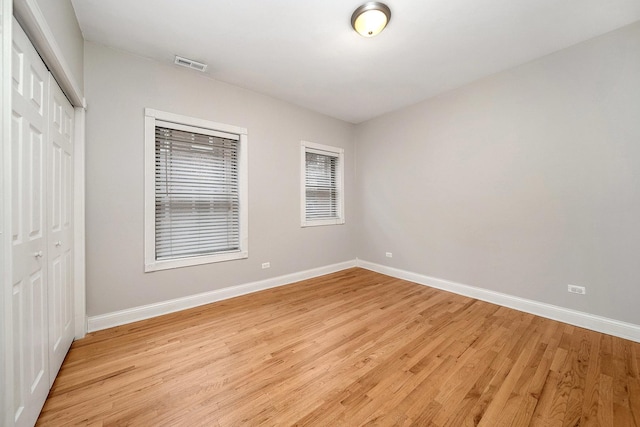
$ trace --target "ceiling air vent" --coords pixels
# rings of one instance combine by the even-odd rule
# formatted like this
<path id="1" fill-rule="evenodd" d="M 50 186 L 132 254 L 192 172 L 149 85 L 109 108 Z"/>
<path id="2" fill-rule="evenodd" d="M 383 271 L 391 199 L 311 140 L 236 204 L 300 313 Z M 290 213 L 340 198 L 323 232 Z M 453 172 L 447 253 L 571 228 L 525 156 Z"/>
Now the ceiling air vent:
<path id="1" fill-rule="evenodd" d="M 202 63 L 189 59 L 182 57 L 176 55 L 174 63 L 177 65 L 203 72 L 207 69 L 207 64 Z"/>

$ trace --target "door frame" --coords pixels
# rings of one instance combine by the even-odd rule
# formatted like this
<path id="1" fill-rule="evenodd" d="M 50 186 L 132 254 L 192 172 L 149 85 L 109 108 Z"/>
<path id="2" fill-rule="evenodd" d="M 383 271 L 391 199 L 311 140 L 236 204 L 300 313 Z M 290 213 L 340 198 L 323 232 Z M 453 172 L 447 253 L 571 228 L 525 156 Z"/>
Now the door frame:
<path id="1" fill-rule="evenodd" d="M 4 397 L 0 402 L 0 414 L 4 415 L 4 419 L 0 418 L 0 425 L 14 426 L 11 408 L 13 407 L 13 346 L 11 341 L 13 312 L 11 304 L 11 224 L 12 208 L 10 198 L 3 196 L 11 194 L 11 77 L 13 14 L 20 23 L 74 108 L 74 149 L 76 153 L 74 163 L 74 281 L 75 338 L 79 339 L 85 336 L 87 328 L 85 294 L 85 135 L 86 103 L 82 89 L 77 83 L 36 1 L 32 0 L 0 0 L 0 116 L 0 134 L 2 142 L 0 149 L 0 254 L 0 350 L 0 385 L 3 391 L 0 395 Z"/>
<path id="2" fill-rule="evenodd" d="M 0 303 L 1 310 L 0 319 L 0 385 L 3 390 L 3 398 L 0 402 L 0 424 L 9 426 L 13 425 L 12 411 L 8 409 L 13 408 L 13 348 L 10 341 L 13 328 L 12 322 L 13 314 L 11 303 L 11 282 L 12 274 L 10 252 L 11 254 L 11 199 L 4 196 L 11 194 L 11 66 L 12 20 L 12 0 L 0 0 L 0 59 L 1 63 L 0 72 L 0 133 L 2 144 L 0 148 L 0 234 L 1 238 L 0 247 L 0 272 L 1 276 Z"/>
<path id="3" fill-rule="evenodd" d="M 81 88 L 77 83 L 43 14 L 35 0 L 15 0 L 13 13 L 27 35 L 74 108 L 74 119 L 75 123 L 74 136 L 74 276 L 74 284 L 75 338 L 79 339 L 85 336 L 87 331 L 86 302 L 85 247 L 85 136 L 86 102 Z"/>

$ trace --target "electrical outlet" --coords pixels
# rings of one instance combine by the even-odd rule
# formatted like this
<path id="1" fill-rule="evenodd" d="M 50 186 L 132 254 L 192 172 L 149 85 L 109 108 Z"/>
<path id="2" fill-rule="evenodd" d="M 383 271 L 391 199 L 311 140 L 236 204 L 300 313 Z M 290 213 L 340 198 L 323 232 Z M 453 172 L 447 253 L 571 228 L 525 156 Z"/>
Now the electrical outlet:
<path id="1" fill-rule="evenodd" d="M 270 268 L 270 262 L 264 262 L 266 263 L 262 263 L 262 269 L 265 269 Z"/>
<path id="2" fill-rule="evenodd" d="M 586 294 L 586 288 L 582 286 L 570 285 L 569 283 L 568 288 L 568 292 L 582 295 Z"/>
<path id="3" fill-rule="evenodd" d="M 393 256 L 394 255 L 390 252 L 386 252 L 386 254 L 385 254 L 387 258 L 392 258 Z"/>

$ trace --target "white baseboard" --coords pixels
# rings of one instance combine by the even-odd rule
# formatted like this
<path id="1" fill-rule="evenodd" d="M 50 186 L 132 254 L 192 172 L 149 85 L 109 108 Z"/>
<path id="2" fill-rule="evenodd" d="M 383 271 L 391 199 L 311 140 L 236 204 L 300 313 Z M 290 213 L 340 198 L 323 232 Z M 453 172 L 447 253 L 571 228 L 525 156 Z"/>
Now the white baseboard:
<path id="1" fill-rule="evenodd" d="M 91 317 L 87 318 L 88 332 L 92 332 L 211 303 L 328 274 L 356 266 L 390 276 L 458 294 L 566 323 L 638 342 L 640 342 L 640 326 L 608 318 L 493 291 L 420 274 L 357 259 L 349 261 L 290 274 L 203 293 Z"/>
<path id="2" fill-rule="evenodd" d="M 522 298 L 498 292 L 441 279 L 357 259 L 357 266 L 363 268 L 390 276 L 484 301 L 581 327 L 630 340 L 640 343 L 640 325 L 633 324 L 574 310 Z"/>
<path id="3" fill-rule="evenodd" d="M 134 322 L 190 308 L 247 294 L 296 282 L 336 272 L 356 266 L 356 260 L 344 262 L 276 277 L 189 296 L 105 314 L 88 317 L 88 332 L 92 332 Z"/>

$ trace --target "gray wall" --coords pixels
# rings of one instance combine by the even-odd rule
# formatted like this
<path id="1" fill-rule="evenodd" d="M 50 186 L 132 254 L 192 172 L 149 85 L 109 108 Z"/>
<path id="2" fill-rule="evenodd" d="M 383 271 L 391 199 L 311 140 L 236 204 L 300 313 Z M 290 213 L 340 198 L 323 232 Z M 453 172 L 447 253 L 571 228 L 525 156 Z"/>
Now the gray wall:
<path id="1" fill-rule="evenodd" d="M 84 40 L 72 5 L 71 0 L 36 0 L 39 7 L 45 17 L 46 21 L 52 32 L 65 60 L 68 64 L 75 80 L 82 91 L 84 84 L 83 60 L 84 48 Z"/>
<path id="2" fill-rule="evenodd" d="M 358 258 L 423 274 L 639 324 L 640 230 L 640 22 L 421 103 L 359 125 L 356 130 L 357 152 Z M 567 284 L 587 286 L 587 296 L 568 295 Z M 393 259 L 385 258 L 385 251 L 393 251 Z"/>
<path id="3" fill-rule="evenodd" d="M 419 104 L 355 126 L 170 65 L 166 65 L 90 43 L 85 43 L 85 89 L 89 107 L 87 115 L 87 301 L 91 316 L 358 258 L 423 274 L 634 323 L 640 325 L 637 255 L 640 251 L 640 71 L 640 25 L 636 24 L 493 76 Z M 249 128 L 249 259 L 143 274 L 143 112 L 144 106 Z M 347 225 L 304 229 L 299 227 L 299 144 L 302 139 L 346 148 Z M 587 286 L 587 296 L 568 295 L 566 284 Z M 261 262 L 272 263 L 272 269 L 261 270 Z M 392 260 L 383 255 L 393 251 Z"/>
<path id="4" fill-rule="evenodd" d="M 86 175 L 87 313 L 91 316 L 208 291 L 355 259 L 354 204 L 354 129 L 352 125 L 250 91 L 215 81 L 194 71 L 156 62 L 87 42 L 85 46 L 85 92 L 88 103 L 87 120 Z M 143 112 L 146 107 L 248 128 L 249 164 L 249 259 L 148 273 L 144 274 L 143 227 Z M 300 228 L 300 143 L 301 139 L 345 148 L 346 224 L 339 226 Z M 271 262 L 271 269 L 261 270 L 261 262 Z"/>

